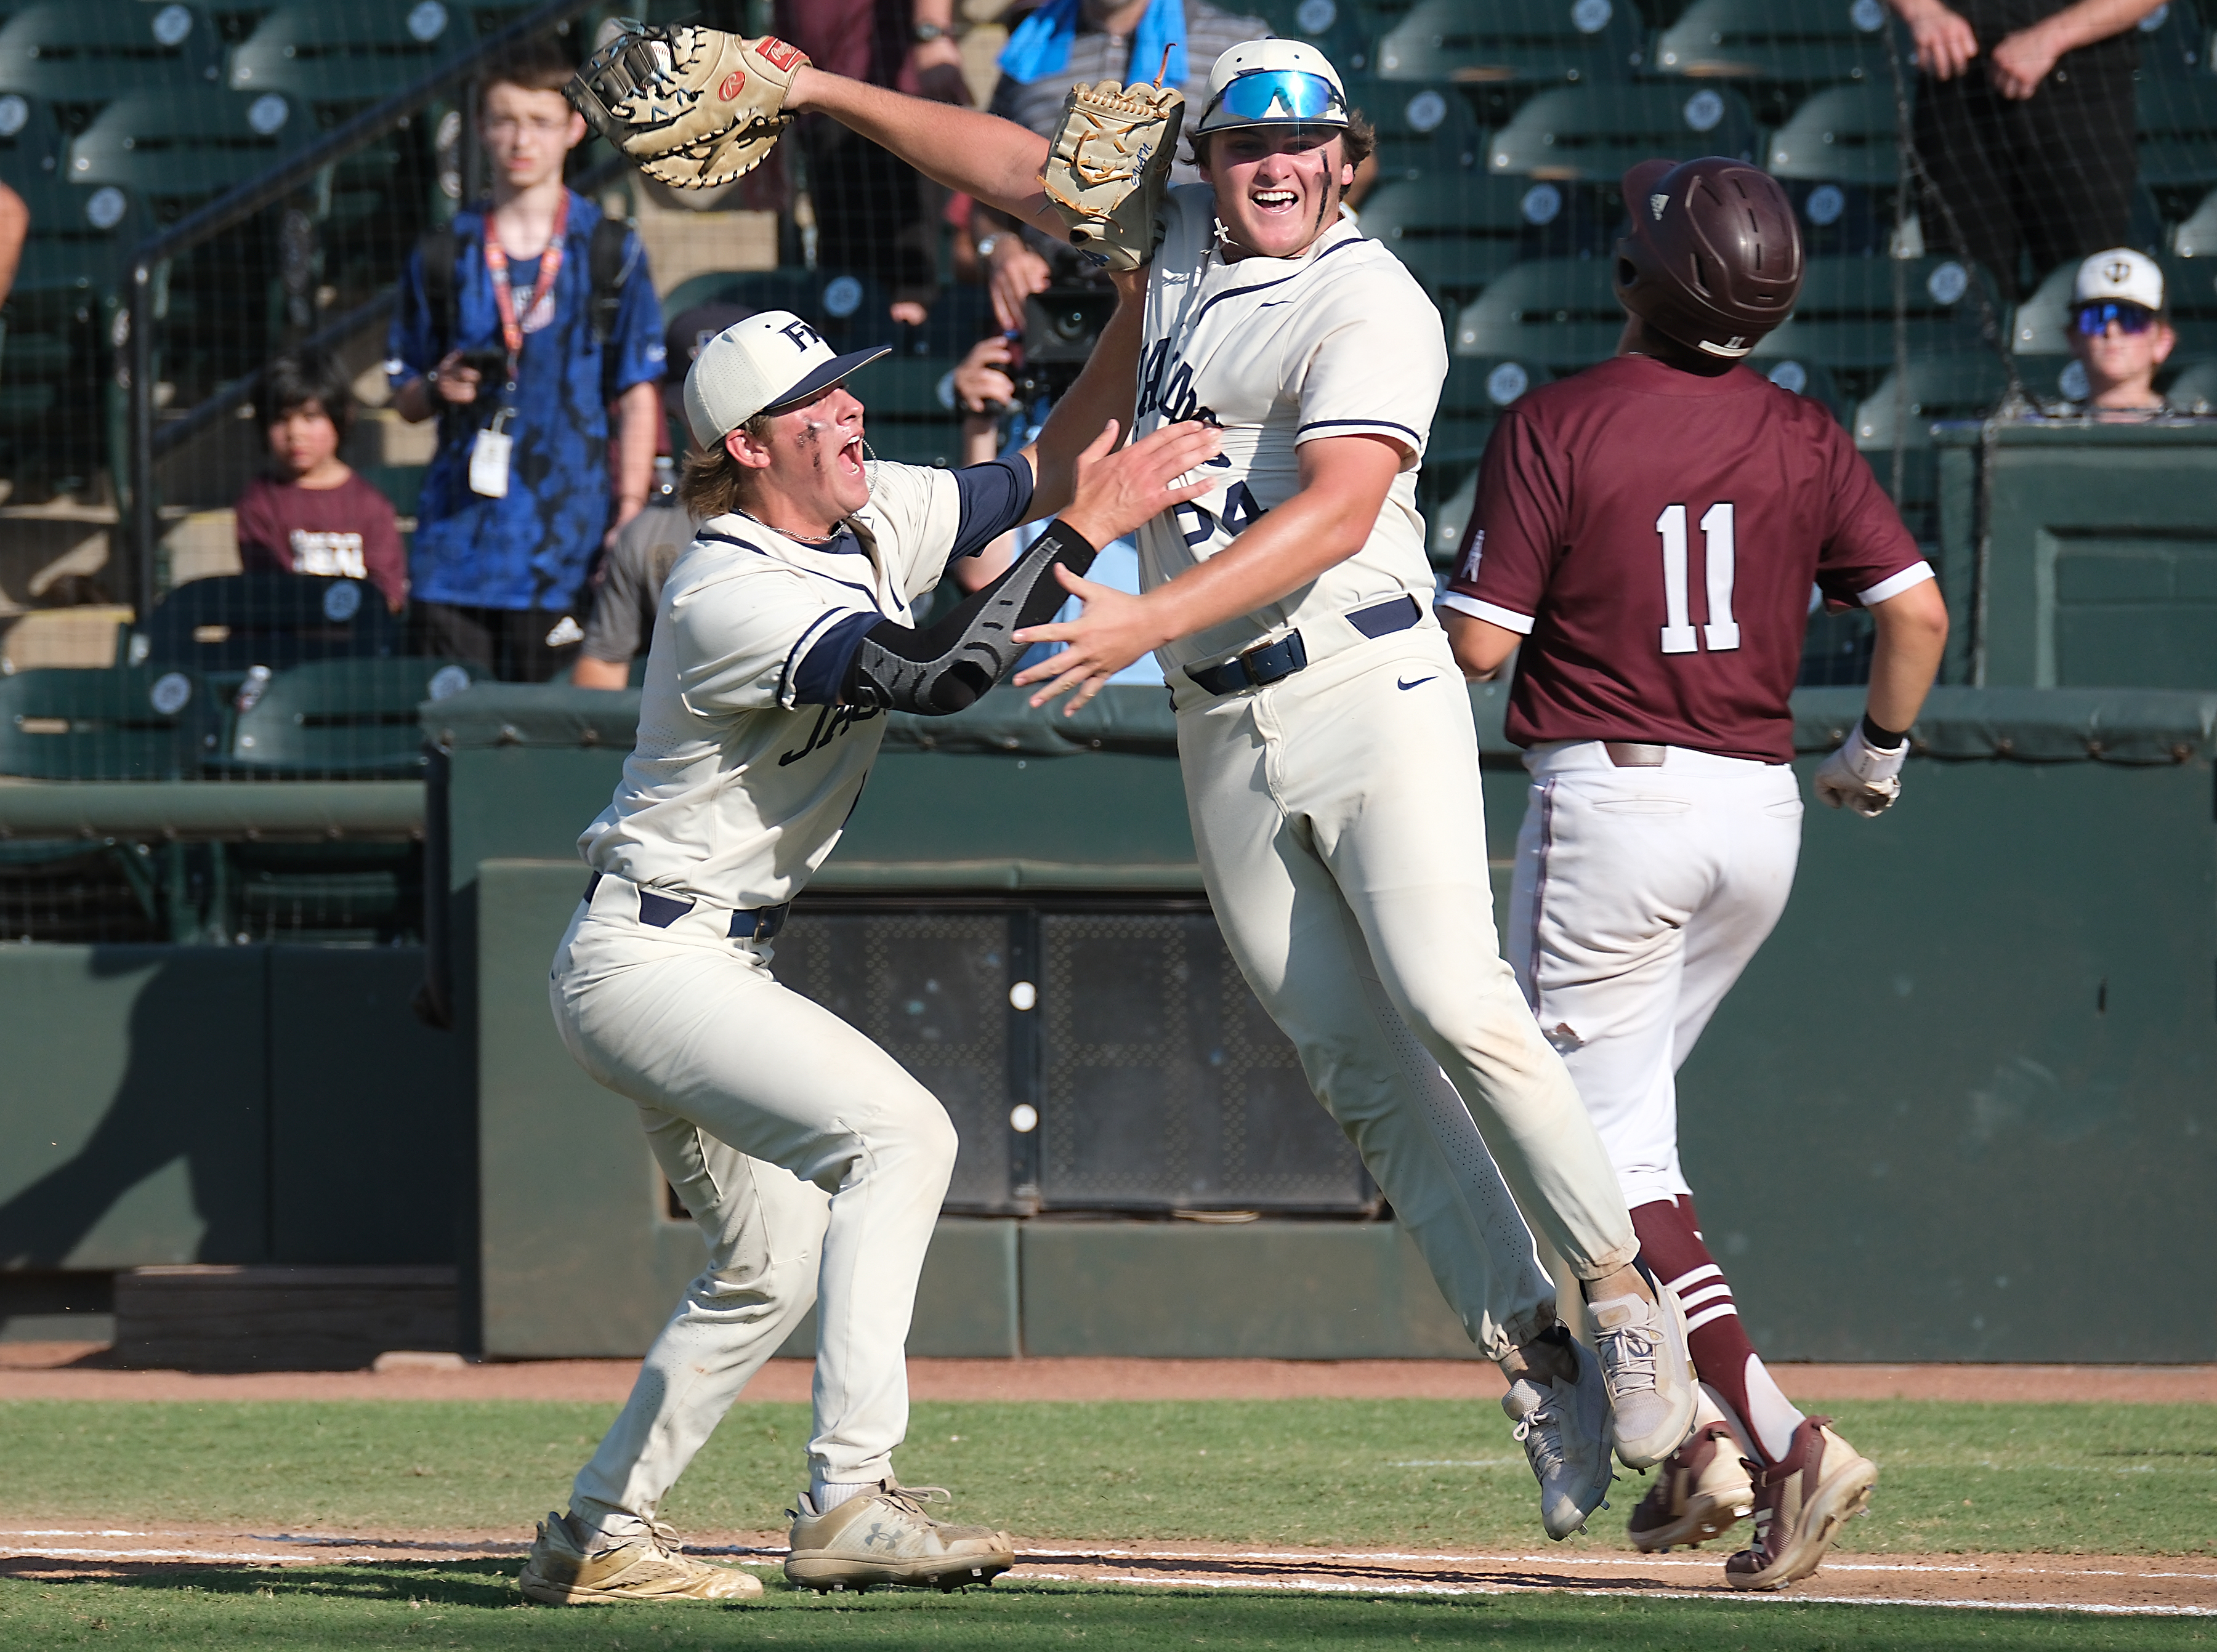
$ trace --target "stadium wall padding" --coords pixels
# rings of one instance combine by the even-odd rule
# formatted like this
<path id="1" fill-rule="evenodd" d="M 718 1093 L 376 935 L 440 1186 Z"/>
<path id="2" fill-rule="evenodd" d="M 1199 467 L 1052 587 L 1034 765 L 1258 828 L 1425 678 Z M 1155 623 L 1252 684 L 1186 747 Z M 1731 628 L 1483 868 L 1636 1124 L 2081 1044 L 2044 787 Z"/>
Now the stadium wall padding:
<path id="1" fill-rule="evenodd" d="M 1981 512 L 1986 509 L 1985 685 L 2084 688 L 2128 683 L 2151 688 L 2198 689 L 2217 683 L 2217 421 L 2197 422 L 2078 428 L 2066 422 L 1999 422 L 1989 435 L 1977 424 L 1945 424 L 1937 430 L 1941 577 L 1954 620 L 1942 680 L 1973 684 Z M 1871 455 L 1883 474 L 1886 455 Z"/>
<path id="2" fill-rule="evenodd" d="M 2217 1285 L 2165 1265 L 2217 1242 L 2217 853 L 2212 764 L 2217 694 L 1953 687 L 1935 693 L 1897 810 L 1874 822 L 1811 808 L 1794 901 L 1679 1077 L 1684 1157 L 1708 1233 L 1758 1343 L 1777 1358 L 1883 1360 L 2200 1360 L 2217 1357 Z M 435 1032 L 407 1011 L 424 959 L 415 948 L 0 948 L 0 1267 L 25 1272 L 186 1261 L 460 1263 L 466 1341 L 497 1354 L 636 1354 L 702 1254 L 690 1223 L 673 1217 L 628 1104 L 594 1087 L 562 1051 L 546 1006 L 546 965 L 584 881 L 572 840 L 607 795 L 628 741 L 629 697 L 491 689 L 448 701 L 459 1023 Z M 933 1248 L 911 1347 L 920 1353 L 1467 1357 L 1469 1345 L 1392 1224 L 1268 1218 L 1241 1225 L 1051 1217 L 1020 1221 L 948 1217 Z M 1155 899 L 1196 888 L 1163 697 L 1129 690 L 1089 720 L 1036 718 L 995 697 L 971 718 L 897 729 L 823 886 L 905 902 Z M 1489 759 L 1490 855 L 1500 889 L 1524 788 L 1498 737 L 1499 691 L 1473 690 Z M 1860 689 L 1797 695 L 1803 774 L 1860 708 Z M 540 709 L 494 706 L 478 728 L 458 702 L 485 693 Z"/>

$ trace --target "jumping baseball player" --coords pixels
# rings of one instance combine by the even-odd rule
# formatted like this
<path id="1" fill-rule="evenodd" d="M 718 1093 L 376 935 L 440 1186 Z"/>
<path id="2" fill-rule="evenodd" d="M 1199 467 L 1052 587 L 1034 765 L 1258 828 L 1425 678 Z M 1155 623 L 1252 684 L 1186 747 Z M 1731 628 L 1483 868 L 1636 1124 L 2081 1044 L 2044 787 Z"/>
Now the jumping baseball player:
<path id="1" fill-rule="evenodd" d="M 687 375 L 684 407 L 701 451 L 688 459 L 684 502 L 704 526 L 670 570 L 652 632 L 636 747 L 611 804 L 580 838 L 594 874 L 553 961 L 550 997 L 565 1045 L 595 1079 L 636 1102 L 656 1160 L 707 1240 L 710 1256 L 651 1351 L 625 1409 L 576 1480 L 569 1513 L 542 1524 L 521 1581 L 530 1599 L 558 1603 L 742 1598 L 762 1592 L 750 1575 L 684 1558 L 658 1518 L 664 1497 L 741 1390 L 813 1304 L 819 1313 L 808 1487 L 797 1500 L 787 1576 L 812 1588 L 989 1581 L 1013 1561 L 1008 1533 L 935 1521 L 923 1490 L 899 1487 L 890 1460 L 907 1423 L 905 1353 L 917 1281 L 954 1162 L 956 1134 L 940 1103 L 867 1037 L 771 977 L 769 949 L 799 892 L 834 847 L 875 758 L 888 708 L 939 714 L 968 705 L 1021 657 L 1010 633 L 1065 600 L 1049 570 L 1089 564 L 1092 550 L 1198 489 L 1169 483 L 1218 451 L 1216 433 L 1187 424 L 1108 455 L 1137 351 L 1139 307 L 1127 304 L 1035 447 L 956 472 L 867 461 L 863 408 L 843 382 L 884 348 L 836 355 L 807 324 L 786 311 L 753 315 L 710 340 Z M 915 629 L 912 608 L 947 568 L 1023 520 L 1060 509 L 1047 533 L 1007 571 L 928 629 Z"/>
<path id="2" fill-rule="evenodd" d="M 1598 1137 L 1493 946 L 1473 725 L 1466 693 L 1432 607 L 1414 484 L 1447 360 L 1436 311 L 1400 263 L 1342 218 L 1338 206 L 1370 140 L 1323 54 L 1297 41 L 1251 42 L 1217 59 L 1193 138 L 1205 183 L 1163 192 L 1183 100 L 1146 85 L 1076 87 L 1053 144 L 1004 120 L 906 99 L 793 63 L 777 42 L 729 42 L 712 51 L 680 28 L 670 42 L 606 54 L 586 71 L 588 114 L 666 178 L 682 175 L 684 153 L 668 146 L 731 83 L 712 78 L 726 64 L 778 71 L 781 110 L 827 114 L 943 182 L 1129 269 L 1152 260 L 1134 429 L 1203 419 L 1223 431 L 1204 493 L 1140 529 L 1143 596 L 1065 578 L 1087 607 L 1079 620 L 1019 633 L 1070 648 L 1018 678 L 1085 700 L 1114 673 L 1152 650 L 1172 683 L 1192 827 L 1219 923 L 1251 986 L 1300 1050 L 1310 1082 L 1362 1155 L 1468 1332 L 1513 1379 L 1506 1406 L 1541 1481 L 1545 1524 L 1559 1538 L 1581 1526 L 1608 1488 L 1610 1445 L 1633 1467 L 1660 1462 L 1689 1431 L 1695 1399 L 1678 1309 L 1639 1267 L 1637 1241 Z M 1519 1207 L 1579 1277 L 1596 1332 L 1596 1363 L 1560 1326 Z M 695 134 L 713 175 L 749 132 L 773 132 L 776 105 L 723 141 Z"/>
<path id="3" fill-rule="evenodd" d="M 1755 167 L 1707 159 L 1640 163 L 1623 181 L 1633 229 L 1616 248 L 1617 293 L 1630 317 L 1617 358 L 1520 398 L 1491 436 L 1461 558 L 1442 602 L 1457 659 L 1474 676 L 1489 675 L 1517 652 L 1507 734 L 1525 748 L 1532 783 L 1518 848 L 1510 927 L 1511 959 L 1541 1026 L 1565 1061 L 1614 1163 L 1645 1254 L 1684 1305 L 1705 1396 L 1700 1426 L 1631 1517 L 1631 1537 L 1646 1550 L 1701 1543 L 1753 1508 L 1754 1542 L 1726 1564 L 1732 1587 L 1777 1589 L 1816 1570 L 1845 1519 L 1866 1505 L 1876 1471 L 1819 1417 L 1803 1417 L 1752 1352 L 1721 1270 L 1705 1244 L 1677 1154 L 1675 1071 L 1785 906 L 1801 827 L 1789 706 L 1813 594 L 1868 608 L 1877 631 L 1866 716 L 1814 777 L 1824 801 L 1875 816 L 1898 796 L 1906 737 L 1938 666 L 1948 621 L 1933 573 L 1847 435 L 1819 404 L 1781 390 L 1738 363 L 1793 307 L 1803 268 L 1794 211 L 1781 186 Z"/>

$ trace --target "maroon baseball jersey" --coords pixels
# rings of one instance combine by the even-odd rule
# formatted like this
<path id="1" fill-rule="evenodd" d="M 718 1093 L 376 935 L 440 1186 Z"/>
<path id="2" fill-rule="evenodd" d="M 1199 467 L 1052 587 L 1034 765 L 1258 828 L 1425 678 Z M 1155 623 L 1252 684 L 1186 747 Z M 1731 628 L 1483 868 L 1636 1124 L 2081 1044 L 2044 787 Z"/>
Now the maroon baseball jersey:
<path id="1" fill-rule="evenodd" d="M 1877 603 L 1933 574 L 1853 442 L 1821 404 L 1779 388 L 1743 366 L 1711 379 L 1636 356 L 1615 358 L 1520 398 L 1489 441 L 1470 527 L 1442 605 L 1522 633 L 1505 730 L 1520 745 L 1597 738 L 1659 743 L 1780 763 L 1793 757 L 1790 706 L 1814 587 L 1837 601 Z"/>

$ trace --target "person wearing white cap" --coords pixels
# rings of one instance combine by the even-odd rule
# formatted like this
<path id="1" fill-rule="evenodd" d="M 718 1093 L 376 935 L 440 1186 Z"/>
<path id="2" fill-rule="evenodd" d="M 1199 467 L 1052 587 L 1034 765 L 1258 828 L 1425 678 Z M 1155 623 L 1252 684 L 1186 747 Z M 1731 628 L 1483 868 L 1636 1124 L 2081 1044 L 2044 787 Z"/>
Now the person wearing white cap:
<path id="1" fill-rule="evenodd" d="M 2146 415 L 2164 411 L 2165 403 L 2154 388 L 2154 377 L 2176 345 L 2176 333 L 2170 318 L 2163 273 L 2152 259 L 2132 249 L 2115 248 L 2085 258 L 2075 280 L 2069 342 L 2072 353 L 2083 367 L 2088 383 L 2081 410 L 2098 418 L 2108 414 Z"/>
<path id="2" fill-rule="evenodd" d="M 808 1587 L 986 1581 L 1013 1563 L 1008 1533 L 934 1520 L 921 1491 L 899 1487 L 890 1458 L 907 1425 L 905 1353 L 917 1279 L 954 1162 L 955 1132 L 941 1102 L 861 1032 L 772 978 L 769 950 L 794 899 L 834 847 L 874 762 L 889 708 L 937 713 L 966 706 L 1021 656 L 1008 633 L 1065 600 L 1051 569 L 1089 564 L 1092 550 L 1199 489 L 1170 481 L 1218 451 L 1216 433 L 1195 424 L 1162 431 L 1112 454 L 1137 355 L 1139 310 L 1126 305 L 1035 446 L 958 472 L 871 461 L 864 444 L 865 408 L 844 381 L 886 349 L 836 354 L 806 321 L 783 311 L 749 316 L 706 342 L 686 378 L 683 404 L 695 439 L 681 491 L 702 527 L 666 579 L 648 654 L 636 743 L 611 803 L 579 840 L 593 874 L 552 965 L 551 1005 L 564 1042 L 588 1074 L 635 1103 L 658 1163 L 707 1241 L 709 1258 L 646 1357 L 629 1402 L 574 1483 L 569 1512 L 542 1523 L 521 1580 L 527 1597 L 558 1605 L 760 1595 L 750 1575 L 685 1557 L 658 1517 L 663 1499 L 748 1380 L 813 1306 L 818 1312 L 813 1428 L 786 1574 Z M 975 552 L 1020 521 L 1060 513 L 1027 556 L 931 627 L 916 629 L 912 607 L 938 583 L 950 559 Z"/>
<path id="3" fill-rule="evenodd" d="M 1206 495 L 1152 517 L 1140 530 L 1142 596 L 1058 573 L 1087 606 L 1079 619 L 1018 632 L 1070 647 L 1016 680 L 1083 704 L 1115 672 L 1152 650 L 1171 682 L 1190 819 L 1217 920 L 1251 986 L 1300 1051 L 1309 1082 L 1362 1154 L 1473 1339 L 1504 1366 L 1552 1536 L 1578 1529 L 1607 1491 L 1610 1447 L 1636 1469 L 1662 1461 L 1689 1433 L 1695 1403 L 1681 1311 L 1643 1267 L 1624 1199 L 1592 1123 L 1497 949 L 1472 709 L 1433 606 L 1415 484 L 1448 361 L 1439 314 L 1401 262 L 1342 216 L 1341 205 L 1373 139 L 1325 55 L 1301 41 L 1264 39 L 1222 53 L 1187 125 L 1203 182 L 1169 190 L 1150 274 L 1134 430 L 1203 418 L 1224 430 Z M 1038 182 L 1048 141 L 994 117 L 922 103 L 802 66 L 794 71 L 784 108 L 831 115 L 937 179 L 1052 235 L 1068 235 Z M 1525 1218 L 1578 1278 L 1596 1334 L 1594 1358 L 1572 1342 Z"/>

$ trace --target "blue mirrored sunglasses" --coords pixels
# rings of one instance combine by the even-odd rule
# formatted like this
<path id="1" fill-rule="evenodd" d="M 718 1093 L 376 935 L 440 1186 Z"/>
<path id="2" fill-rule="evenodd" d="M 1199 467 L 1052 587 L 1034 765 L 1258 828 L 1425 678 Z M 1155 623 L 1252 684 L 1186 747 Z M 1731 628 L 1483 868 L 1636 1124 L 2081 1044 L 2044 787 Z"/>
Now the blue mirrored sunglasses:
<path id="1" fill-rule="evenodd" d="M 2115 300 L 2082 304 L 2075 311 L 2075 326 L 2080 334 L 2095 337 L 2104 334 L 2113 321 L 2127 335 L 2138 335 L 2147 331 L 2156 321 L 2156 312 L 2137 303 Z"/>
<path id="2" fill-rule="evenodd" d="M 1305 71 L 1285 70 L 1260 70 L 1245 72 L 1231 81 L 1212 103 L 1203 120 L 1203 126 L 1220 112 L 1238 120 L 1249 122 L 1308 121 L 1344 124 L 1348 117 L 1343 94 L 1323 77 Z"/>

